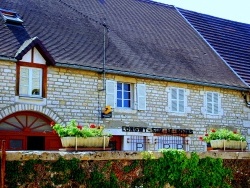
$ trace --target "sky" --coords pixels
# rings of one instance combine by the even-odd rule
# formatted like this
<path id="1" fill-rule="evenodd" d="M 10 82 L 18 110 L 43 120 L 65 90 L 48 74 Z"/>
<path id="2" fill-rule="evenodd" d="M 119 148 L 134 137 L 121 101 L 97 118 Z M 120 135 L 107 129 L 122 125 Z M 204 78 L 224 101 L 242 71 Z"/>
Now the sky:
<path id="1" fill-rule="evenodd" d="M 217 17 L 235 21 L 250 24 L 250 0 L 153 0 L 159 2 L 166 4 L 173 5 L 177 7 L 205 14 L 211 15 Z"/>

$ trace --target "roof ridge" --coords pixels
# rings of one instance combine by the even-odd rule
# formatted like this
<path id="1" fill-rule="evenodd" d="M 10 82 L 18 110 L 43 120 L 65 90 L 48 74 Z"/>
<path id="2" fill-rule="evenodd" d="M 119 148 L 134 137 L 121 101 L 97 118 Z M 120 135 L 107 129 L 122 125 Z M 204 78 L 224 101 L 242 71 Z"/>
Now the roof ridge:
<path id="1" fill-rule="evenodd" d="M 139 1 L 152 4 L 158 5 L 166 7 L 174 8 L 176 6 L 172 5 L 166 4 L 151 0 L 137 0 L 135 1 Z"/>

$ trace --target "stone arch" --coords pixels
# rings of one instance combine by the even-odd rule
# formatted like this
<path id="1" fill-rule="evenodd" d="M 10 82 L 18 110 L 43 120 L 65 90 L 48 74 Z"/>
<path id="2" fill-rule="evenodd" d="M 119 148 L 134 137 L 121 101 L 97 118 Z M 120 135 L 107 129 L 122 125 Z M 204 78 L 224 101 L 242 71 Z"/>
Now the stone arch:
<path id="1" fill-rule="evenodd" d="M 15 104 L 4 108 L 1 110 L 0 111 L 0 119 L 2 119 L 14 113 L 21 111 L 32 111 L 44 114 L 45 115 L 51 119 L 56 122 L 61 123 L 63 122 L 62 118 L 55 112 L 49 108 L 45 106 L 43 106 L 32 104 Z"/>
<path id="2" fill-rule="evenodd" d="M 58 135 L 54 133 L 50 125 L 51 121 L 62 122 L 62 120 L 55 112 L 50 109 L 46 107 L 32 104 L 15 104 L 0 110 L 0 141 L 5 140 L 7 150 L 57 150 L 61 147 L 61 143 L 60 139 Z"/>

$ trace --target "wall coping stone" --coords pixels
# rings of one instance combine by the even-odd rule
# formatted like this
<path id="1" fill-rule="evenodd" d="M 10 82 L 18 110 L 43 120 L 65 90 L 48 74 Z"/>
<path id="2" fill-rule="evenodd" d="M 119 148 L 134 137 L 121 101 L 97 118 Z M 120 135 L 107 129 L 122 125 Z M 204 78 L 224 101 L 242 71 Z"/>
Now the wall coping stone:
<path id="1" fill-rule="evenodd" d="M 14 161 L 14 160 L 18 161 L 35 160 L 54 161 L 59 159 L 59 157 L 62 157 L 68 160 L 75 158 L 85 161 L 83 160 L 142 160 L 143 158 L 143 152 L 127 151 L 94 151 L 82 152 L 74 151 L 76 152 L 48 151 L 6 151 L 6 160 L 9 161 Z M 231 159 L 239 159 L 250 160 L 250 152 L 243 152 L 213 151 L 209 151 L 207 152 L 197 152 L 197 153 L 200 157 L 201 158 L 210 157 L 214 158 Z M 161 152 L 157 152 L 153 151 L 155 152 L 151 152 L 152 156 L 156 159 L 162 157 L 162 153 Z M 187 152 L 187 156 L 190 156 L 191 152 Z M 0 152 L 1 157 L 2 156 L 2 152 Z"/>

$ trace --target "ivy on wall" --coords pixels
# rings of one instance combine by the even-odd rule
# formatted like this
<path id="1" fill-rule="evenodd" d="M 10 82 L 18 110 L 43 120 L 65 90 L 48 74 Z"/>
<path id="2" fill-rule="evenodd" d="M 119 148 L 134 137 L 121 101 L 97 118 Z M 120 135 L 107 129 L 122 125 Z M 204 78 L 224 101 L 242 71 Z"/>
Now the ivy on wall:
<path id="1" fill-rule="evenodd" d="M 146 156 L 147 160 L 144 162 L 144 166 L 143 177 L 138 185 L 143 185 L 143 187 L 164 187 L 168 183 L 174 187 L 191 188 L 196 188 L 200 187 L 204 188 L 219 187 L 224 187 L 222 188 L 230 187 L 230 181 L 232 177 L 231 175 L 231 171 L 223 166 L 223 160 L 218 158 L 217 159 L 208 157 L 203 159 L 199 159 L 199 156 L 195 153 L 191 153 L 191 157 L 187 157 L 186 152 L 182 150 L 172 150 L 163 150 L 163 157 L 158 160 L 151 159 L 149 155 Z"/>
<path id="2" fill-rule="evenodd" d="M 23 187 L 49 188 L 60 187 L 80 187 L 80 186 L 88 188 L 116 188 L 139 187 L 148 188 L 155 187 L 159 188 L 164 187 L 168 182 L 171 186 L 184 188 L 197 187 L 207 188 L 216 187 L 232 187 L 233 172 L 229 169 L 230 165 L 225 166 L 222 159 L 214 158 L 206 158 L 200 159 L 196 153 L 192 153 L 188 158 L 184 151 L 176 150 L 162 150 L 163 157 L 155 160 L 150 152 L 144 152 L 144 160 L 123 160 L 101 161 L 81 161 L 75 158 L 70 160 L 67 160 L 61 157 L 57 161 L 51 162 L 53 161 L 30 160 L 26 161 L 7 161 L 6 166 L 6 186 L 10 188 Z"/>

